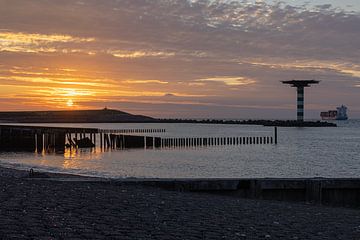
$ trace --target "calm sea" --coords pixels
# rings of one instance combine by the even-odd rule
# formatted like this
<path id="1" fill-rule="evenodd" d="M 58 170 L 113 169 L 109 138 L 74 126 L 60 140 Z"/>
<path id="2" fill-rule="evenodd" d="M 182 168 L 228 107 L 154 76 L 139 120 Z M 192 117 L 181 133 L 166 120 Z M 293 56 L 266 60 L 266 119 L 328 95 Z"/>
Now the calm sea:
<path id="1" fill-rule="evenodd" d="M 10 153 L 0 153 L 0 165 L 24 169 L 34 168 L 49 171 L 118 178 L 129 177 L 182 178 L 188 178 L 207 177 L 211 178 L 270 177 L 360 177 L 360 121 L 356 120 L 338 122 L 339 128 L 279 128 L 279 145 L 253 145 L 205 147 L 178 149 L 148 149 L 122 150 L 103 152 L 99 149 L 87 150 L 67 151 L 63 154 Z M 92 127 L 106 129 L 146 128 L 157 128 L 166 129 L 166 133 L 146 134 L 150 136 L 181 137 L 214 137 L 228 136 L 232 137 L 243 136 L 268 136 L 273 134 L 273 127 L 233 125 L 179 124 L 45 124 L 51 126 Z"/>

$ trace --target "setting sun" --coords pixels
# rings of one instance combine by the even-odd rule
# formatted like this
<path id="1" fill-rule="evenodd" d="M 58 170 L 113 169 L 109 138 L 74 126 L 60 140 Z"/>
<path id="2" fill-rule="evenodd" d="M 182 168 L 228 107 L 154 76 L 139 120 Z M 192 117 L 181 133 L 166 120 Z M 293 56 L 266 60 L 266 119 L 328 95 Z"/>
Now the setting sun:
<path id="1" fill-rule="evenodd" d="M 73 100 L 69 99 L 66 104 L 68 107 L 72 107 L 74 104 Z"/>

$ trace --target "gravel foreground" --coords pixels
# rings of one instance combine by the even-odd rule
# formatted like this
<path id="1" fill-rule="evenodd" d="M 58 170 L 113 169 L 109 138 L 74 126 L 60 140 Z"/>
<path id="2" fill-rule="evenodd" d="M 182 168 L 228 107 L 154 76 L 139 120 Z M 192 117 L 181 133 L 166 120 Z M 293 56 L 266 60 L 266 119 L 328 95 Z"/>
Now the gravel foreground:
<path id="1" fill-rule="evenodd" d="M 112 185 L 108 183 L 96 182 L 58 182 L 21 178 L 28 173 L 10 169 L 0 168 L 0 239 L 147 239 L 284 239 L 288 240 L 305 239 L 331 239 L 360 240 L 360 210 L 341 208 L 333 208 L 294 203 L 241 199 L 233 197 L 207 193 L 183 192 L 170 191 L 157 188 L 131 185 Z"/>

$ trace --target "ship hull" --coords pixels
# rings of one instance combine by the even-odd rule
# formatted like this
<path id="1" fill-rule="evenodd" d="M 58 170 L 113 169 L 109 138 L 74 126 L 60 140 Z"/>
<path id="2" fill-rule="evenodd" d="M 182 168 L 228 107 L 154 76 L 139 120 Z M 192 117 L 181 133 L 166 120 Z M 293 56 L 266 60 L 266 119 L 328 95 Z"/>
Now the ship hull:
<path id="1" fill-rule="evenodd" d="M 338 118 L 326 117 L 322 117 L 322 120 L 332 120 L 341 121 L 345 121 L 349 119 L 347 118 Z"/>
<path id="2" fill-rule="evenodd" d="M 322 117 L 322 120 L 338 120 L 336 118 L 332 117 Z"/>
<path id="3" fill-rule="evenodd" d="M 336 118 L 336 120 L 343 121 L 348 120 L 348 117 L 340 117 Z"/>

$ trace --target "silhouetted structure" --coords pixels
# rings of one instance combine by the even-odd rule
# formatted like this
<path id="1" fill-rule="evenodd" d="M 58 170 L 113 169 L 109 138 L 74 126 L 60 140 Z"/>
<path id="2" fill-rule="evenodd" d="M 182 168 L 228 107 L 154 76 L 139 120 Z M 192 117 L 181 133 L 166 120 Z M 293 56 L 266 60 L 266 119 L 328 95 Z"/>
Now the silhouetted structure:
<path id="1" fill-rule="evenodd" d="M 146 136 L 132 135 L 135 133 L 165 133 L 166 129 L 119 129 L 115 130 L 91 128 L 79 128 L 57 127 L 13 125 L 0 125 L 0 151 L 26 151 L 42 153 L 43 152 L 64 152 L 65 148 L 94 148 L 99 143 L 101 149 L 121 149 L 144 148 L 179 148 L 194 147 L 213 146 L 242 145 L 277 144 L 277 132 L 275 127 L 275 141 L 273 136 L 269 136 L 215 137 L 196 137 L 168 138 L 152 136 Z"/>
<path id="2" fill-rule="evenodd" d="M 282 81 L 283 84 L 288 84 L 292 86 L 297 88 L 297 120 L 303 122 L 304 120 L 304 88 L 306 87 L 310 87 L 311 84 L 317 84 L 321 81 L 311 80 L 293 80 L 289 81 Z"/>

